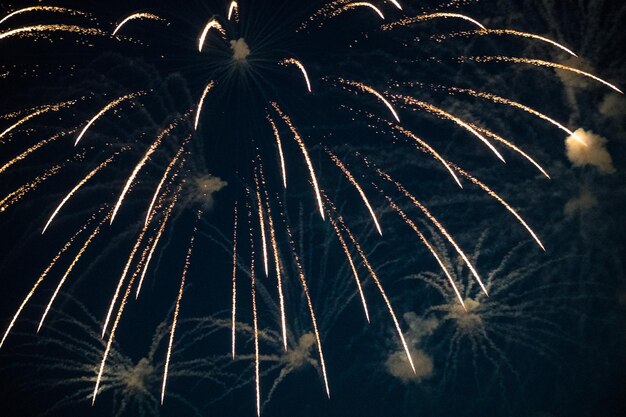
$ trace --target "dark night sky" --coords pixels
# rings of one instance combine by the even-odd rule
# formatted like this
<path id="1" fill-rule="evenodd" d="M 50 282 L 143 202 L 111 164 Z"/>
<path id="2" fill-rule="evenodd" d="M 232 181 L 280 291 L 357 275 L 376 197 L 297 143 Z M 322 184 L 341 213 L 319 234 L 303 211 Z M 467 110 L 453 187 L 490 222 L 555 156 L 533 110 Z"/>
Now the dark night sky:
<path id="1" fill-rule="evenodd" d="M 50 12 L 25 13 L 0 24 L 0 37 L 10 29 L 35 24 L 75 24 L 110 31 L 116 21 L 135 12 L 154 12 L 166 21 L 136 20 L 128 23 L 119 38 L 52 33 L 44 38 L 0 38 L 0 127 L 1 132 L 43 104 L 77 100 L 73 107 L 35 117 L 0 139 L 0 165 L 60 131 L 67 133 L 1 172 L 0 199 L 60 163 L 61 170 L 11 206 L 0 200 L 0 329 L 3 333 L 29 289 L 72 235 L 88 225 L 38 288 L 0 351 L 0 416 L 254 416 L 255 404 L 253 316 L 250 287 L 250 252 L 255 249 L 262 416 L 443 416 L 606 417 L 626 415 L 626 333 L 625 219 L 626 99 L 601 84 L 570 73 L 518 64 L 460 62 L 459 57 L 490 55 L 523 56 L 571 65 L 626 88 L 626 58 L 622 52 L 626 7 L 615 0 L 405 0 L 401 13 L 388 1 L 375 1 L 389 20 L 442 11 L 467 14 L 490 28 L 509 28 L 540 34 L 572 48 L 581 58 L 570 58 L 549 44 L 503 35 L 434 39 L 441 34 L 474 29 L 466 20 L 438 19 L 391 31 L 379 31 L 379 19 L 372 10 L 359 7 L 298 32 L 298 25 L 326 3 L 321 1 L 241 0 L 239 25 L 223 21 L 228 40 L 245 39 L 251 51 L 246 63 L 234 64 L 229 44 L 210 33 L 204 54 L 197 51 L 197 36 L 209 18 L 226 15 L 228 1 L 89 1 L 49 3 L 91 13 L 89 17 Z M 392 114 L 373 94 L 342 85 L 340 79 L 357 80 L 385 94 L 411 95 L 510 140 L 534 157 L 551 176 L 549 180 L 518 154 L 498 144 L 506 165 L 459 125 L 393 101 L 404 126 L 429 143 L 442 155 L 489 185 L 527 221 L 547 247 L 544 253 L 509 212 L 466 180 L 460 190 L 443 167 L 390 125 Z M 163 204 L 145 238 L 151 243 L 174 193 L 178 202 L 153 257 L 138 300 L 131 294 L 119 326 L 100 394 L 92 408 L 91 396 L 105 344 L 99 335 L 114 289 L 140 232 L 154 190 L 179 147 L 184 146 L 184 166 L 165 182 Z M 352 272 L 330 221 L 321 221 L 306 165 L 290 130 L 268 103 L 275 102 L 288 114 L 307 146 L 321 186 L 343 216 L 387 292 L 418 371 L 412 375 L 387 307 L 366 265 L 344 232 L 367 298 L 371 323 L 367 324 Z M 145 165 L 112 226 L 107 221 L 65 282 L 40 334 L 33 334 L 44 308 L 86 237 L 114 204 L 130 173 L 159 133 L 182 117 Z M 264 177 L 259 195 L 271 205 L 284 284 L 289 350 L 284 352 L 272 254 L 269 277 L 264 274 L 255 181 L 261 163 Z M 457 86 L 496 94 L 540 110 L 593 142 L 578 158 L 566 154 L 565 133 L 548 123 L 516 109 L 459 93 L 453 95 L 429 86 Z M 482 295 L 469 270 L 440 231 L 392 185 L 380 178 L 373 167 L 381 167 L 415 195 L 449 230 L 489 286 L 490 297 Z M 230 340 L 233 202 L 238 201 L 238 360 L 230 360 Z M 172 317 L 191 236 L 196 236 L 176 330 L 164 406 L 159 400 Z M 388 203 L 389 195 L 424 234 L 459 287 L 468 311 L 464 313 L 433 256 Z M 101 162 L 116 152 L 121 155 L 81 188 L 42 237 L 41 228 L 64 195 Z M 356 189 L 327 156 L 331 150 L 347 165 L 370 199 L 385 232 L 379 237 Z M 307 282 L 320 333 L 331 394 L 328 400 L 308 306 L 301 286 L 295 252 Z M 78 148 L 72 147 L 77 131 L 112 99 L 137 91 L 147 92 L 98 118 Z M 276 144 L 266 114 L 272 117 L 284 142 L 289 186 L 283 190 Z M 202 91 L 210 79 L 217 83 L 206 99 L 198 132 L 190 123 Z M 308 95 L 298 68 L 275 63 L 291 56 L 305 64 L 315 91 Z M 0 17 L 26 5 L 1 2 Z M 136 253 L 149 253 L 145 242 Z M 215 178 L 228 183 L 220 190 Z"/>

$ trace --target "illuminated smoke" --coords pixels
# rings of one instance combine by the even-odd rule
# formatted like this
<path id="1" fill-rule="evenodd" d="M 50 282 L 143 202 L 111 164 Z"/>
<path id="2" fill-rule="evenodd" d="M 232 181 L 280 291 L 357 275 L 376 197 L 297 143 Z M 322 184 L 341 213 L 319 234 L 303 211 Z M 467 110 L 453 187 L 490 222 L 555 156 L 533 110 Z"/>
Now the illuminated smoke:
<path id="1" fill-rule="evenodd" d="M 244 38 L 238 38 L 240 39 L 230 41 L 231 49 L 233 53 L 232 59 L 236 62 L 241 63 L 245 62 L 250 54 L 250 49 Z"/>
<path id="2" fill-rule="evenodd" d="M 583 215 L 591 211 L 598 206 L 598 200 L 588 185 L 583 185 L 580 189 L 579 194 L 571 199 L 565 204 L 564 213 L 567 218 L 571 218 L 579 215 Z"/>
<path id="3" fill-rule="evenodd" d="M 581 128 L 574 132 L 577 138 L 581 139 L 583 144 L 570 135 L 566 140 L 566 151 L 569 161 L 576 167 L 581 167 L 587 165 L 595 166 L 602 174 L 613 174 L 616 170 L 613 164 L 612 158 L 606 148 L 607 139 L 592 132 Z"/>

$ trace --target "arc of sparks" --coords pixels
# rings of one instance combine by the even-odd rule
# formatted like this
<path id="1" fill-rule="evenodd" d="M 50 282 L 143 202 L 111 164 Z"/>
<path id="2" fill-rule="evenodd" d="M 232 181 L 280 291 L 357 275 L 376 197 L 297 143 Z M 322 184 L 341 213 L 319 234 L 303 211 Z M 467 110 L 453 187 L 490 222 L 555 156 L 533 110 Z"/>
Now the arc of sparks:
<path id="1" fill-rule="evenodd" d="M 0 341 L 0 348 L 2 347 L 5 341 L 25 307 L 38 288 L 61 257 L 72 245 L 79 235 L 83 233 L 89 226 L 94 219 L 95 215 L 91 215 L 93 216 L 67 241 L 52 260 L 48 266 L 39 277 L 26 296 L 15 313 L 1 340 Z"/>
<path id="2" fill-rule="evenodd" d="M 118 152 L 113 155 L 100 164 L 85 176 L 65 197 L 59 204 L 50 216 L 41 233 L 43 235 L 46 231 L 50 225 L 61 209 L 78 190 L 94 176 L 113 161 L 122 152 Z"/>
<path id="3" fill-rule="evenodd" d="M 133 171 L 127 180 L 114 208 L 111 216 L 110 223 L 112 224 L 122 204 L 125 197 L 138 174 L 159 146 L 163 140 L 177 125 L 177 121 L 171 123 L 168 127 L 161 132 L 145 153 L 141 160 L 137 163 Z"/>
<path id="4" fill-rule="evenodd" d="M 306 147 L 303 140 L 288 116 L 282 112 L 277 103 L 273 102 L 271 104 L 275 110 L 291 131 L 304 157 L 307 167 L 309 171 L 312 183 L 316 196 L 318 202 L 318 206 L 322 219 L 325 219 L 324 209 L 320 191 L 315 172 Z"/>
<path id="5" fill-rule="evenodd" d="M 268 260 L 267 243 L 265 227 L 265 222 L 263 210 L 263 205 L 260 192 L 259 186 L 259 182 L 256 172 L 254 178 L 256 187 L 257 209 L 262 241 L 262 246 L 265 274 L 266 278 L 269 274 L 268 267 Z"/>
<path id="6" fill-rule="evenodd" d="M 466 122 L 462 119 L 440 108 L 428 103 L 416 99 L 412 97 L 398 95 L 396 97 L 404 101 L 406 104 L 416 106 L 441 118 L 452 121 L 462 128 L 470 133 L 477 138 L 487 146 L 502 162 L 507 163 L 501 154 L 493 145 L 489 140 L 488 140 L 470 124 Z"/>
<path id="7" fill-rule="evenodd" d="M 270 124 L 272 128 L 277 145 L 280 161 L 282 177 L 283 181 L 283 185 L 286 190 L 287 187 L 287 180 L 285 160 L 284 155 L 281 138 L 279 132 L 275 123 L 273 119 L 267 113 L 266 117 Z"/>
<path id="8" fill-rule="evenodd" d="M 463 308 L 467 311 L 465 303 L 457 285 L 443 262 L 437 252 L 416 225 L 396 203 L 388 196 L 386 197 L 390 205 L 400 216 L 411 229 L 417 234 L 419 238 L 433 256 L 446 276 L 453 289 L 456 296 Z"/>
<path id="9" fill-rule="evenodd" d="M 236 350 L 236 315 L 237 287 L 236 283 L 237 261 L 237 240 L 238 218 L 238 210 L 237 203 L 235 203 L 234 212 L 233 241 L 233 257 L 232 280 L 232 299 L 231 332 L 231 347 L 232 359 L 235 360 Z"/>
<path id="10" fill-rule="evenodd" d="M 0 174 L 4 173 L 5 171 L 16 163 L 20 161 L 25 160 L 29 155 L 48 144 L 55 142 L 61 138 L 68 135 L 75 133 L 76 129 L 72 129 L 72 130 L 60 132 L 46 139 L 42 140 L 38 142 L 34 145 L 30 147 L 23 152 L 6 163 L 0 167 Z"/>
<path id="11" fill-rule="evenodd" d="M 563 45 L 553 40 L 543 36 L 527 32 L 508 29 L 482 29 L 478 30 L 455 32 L 439 36 L 435 39 L 442 40 L 455 37 L 474 36 L 507 35 L 537 40 L 552 45 L 573 56 L 578 58 L 578 55 L 570 49 Z"/>
<path id="12" fill-rule="evenodd" d="M 193 232 L 189 245 L 182 274 L 180 286 L 176 302 L 172 324 L 168 342 L 168 346 L 165 365 L 160 400 L 162 405 L 164 401 L 168 373 L 176 327 L 180 309 L 180 307 L 185 285 L 186 277 L 188 271 L 193 250 L 194 242 L 197 231 L 197 225 L 196 225 Z M 198 221 L 203 213 L 198 210 Z"/>
<path id="13" fill-rule="evenodd" d="M 2 32 L 0 34 L 0 40 L 1 40 L 16 36 L 36 36 L 41 33 L 54 32 L 60 32 L 77 33 L 86 36 L 105 36 L 109 35 L 105 32 L 95 28 L 87 28 L 75 25 L 53 24 L 43 24 L 39 25 L 27 26 Z"/>
<path id="14" fill-rule="evenodd" d="M 336 215 L 337 220 L 353 245 L 367 269 L 370 275 L 375 283 L 391 317 L 410 365 L 414 373 L 416 373 L 416 371 L 410 351 L 403 334 L 395 312 L 380 280 L 358 242 L 347 225 L 343 222 L 342 217 L 338 214 L 336 209 L 332 203 L 327 200 L 328 204 Z"/>
<path id="15" fill-rule="evenodd" d="M 371 216 L 377 230 L 382 237 L 382 231 L 376 215 L 365 193 L 359 184 L 350 172 L 336 155 L 330 151 L 331 150 L 326 149 L 327 154 L 329 155 L 331 159 L 344 174 L 350 183 L 356 188 Z"/>
<path id="16" fill-rule="evenodd" d="M 393 179 L 390 175 L 375 167 L 376 172 L 384 179 L 391 183 L 417 207 L 421 210 L 423 214 L 427 217 L 450 243 L 463 260 L 478 283 L 485 295 L 488 295 L 488 291 L 480 276 L 467 256 L 443 225 L 438 221 L 422 203 L 418 200 L 401 184 Z"/>
<path id="17" fill-rule="evenodd" d="M 379 17 L 384 20 L 385 18 L 381 10 L 377 7 L 371 3 L 367 2 L 355 2 L 347 4 L 340 9 L 339 13 L 355 8 L 364 7 L 369 8 L 379 15 Z"/>
<path id="18" fill-rule="evenodd" d="M 0 213 L 4 212 L 11 206 L 18 202 L 27 194 L 35 190 L 44 182 L 59 173 L 63 166 L 61 165 L 55 165 L 48 169 L 33 180 L 24 184 L 0 200 Z"/>
<path id="19" fill-rule="evenodd" d="M 460 14 L 458 13 L 442 12 L 420 15 L 412 17 L 407 17 L 391 23 L 386 24 L 381 27 L 384 30 L 390 30 L 397 27 L 401 26 L 405 26 L 423 21 L 436 19 L 443 18 L 449 18 L 460 19 L 471 23 L 483 30 L 486 30 L 486 27 L 476 20 L 466 15 Z"/>
<path id="20" fill-rule="evenodd" d="M 73 15 L 88 16 L 87 13 L 75 10 L 62 7 L 50 6 L 31 6 L 16 10 L 10 13 L 0 20 L 0 24 L 4 23 L 7 20 L 17 15 L 26 13 L 30 12 L 43 11 L 50 12 L 63 13 Z"/>
<path id="21" fill-rule="evenodd" d="M 546 251 L 545 247 L 537 235 L 521 216 L 503 199 L 489 187 L 479 180 L 459 167 L 454 165 L 455 170 L 485 191 L 489 195 L 505 207 L 519 222 L 528 232 L 542 250 Z"/>
<path id="22" fill-rule="evenodd" d="M 122 27 L 127 23 L 132 20 L 141 19 L 145 20 L 149 20 L 164 21 L 164 19 L 154 14 L 150 13 L 140 12 L 142 13 L 136 13 L 132 14 L 121 21 L 116 27 L 112 33 L 114 37 Z"/>
<path id="23" fill-rule="evenodd" d="M 206 97 L 210 90 L 214 87 L 215 83 L 211 80 L 205 87 L 202 94 L 198 104 L 197 107 L 194 125 L 194 130 L 197 130 L 199 125 L 200 117 L 204 102 Z"/>
<path id="24" fill-rule="evenodd" d="M 238 20 L 238 5 L 237 1 L 232 1 L 230 4 L 228 14 L 228 20 L 230 21 L 233 14 L 235 15 L 235 19 Z"/>
<path id="25" fill-rule="evenodd" d="M 572 72 L 585 77 L 590 78 L 604 85 L 621 94 L 625 93 L 614 85 L 605 80 L 590 73 L 565 65 L 552 62 L 534 59 L 504 56 L 474 56 L 467 59 L 480 63 L 487 62 L 504 62 L 528 64 L 536 66 L 557 69 Z"/>
<path id="26" fill-rule="evenodd" d="M 206 38 L 208 34 L 211 29 L 215 29 L 224 37 L 226 36 L 226 32 L 220 23 L 214 18 L 206 24 L 198 39 L 198 52 L 202 52 L 205 42 Z"/>
<path id="27" fill-rule="evenodd" d="M 10 126 L 0 133 L 0 143 L 2 142 L 2 138 L 4 137 L 12 131 L 30 120 L 38 116 L 52 111 L 56 112 L 69 107 L 77 103 L 77 100 L 71 100 L 65 102 L 49 105 L 44 106 L 38 109 L 27 115 Z"/>
<path id="28" fill-rule="evenodd" d="M 287 58 L 289 59 L 284 59 L 279 63 L 282 65 L 288 65 L 290 64 L 294 65 L 299 68 L 299 69 L 302 73 L 306 83 L 307 87 L 309 93 L 313 92 L 312 91 L 311 83 L 307 72 L 304 66 L 299 60 L 292 58 Z"/>
<path id="29" fill-rule="evenodd" d="M 92 117 L 81 131 L 76 140 L 74 145 L 77 146 L 88 130 L 96 121 L 106 113 L 111 110 L 117 107 L 124 102 L 130 100 L 137 98 L 146 94 L 145 92 L 139 91 L 118 98 L 112 101 L 105 106 L 93 117 Z"/>
<path id="30" fill-rule="evenodd" d="M 373 95 L 381 101 L 390 111 L 393 115 L 397 122 L 400 123 L 400 119 L 395 109 L 389 101 L 380 93 L 373 88 L 367 85 L 360 82 L 338 78 L 337 81 L 343 84 L 352 86 L 362 91 Z"/>

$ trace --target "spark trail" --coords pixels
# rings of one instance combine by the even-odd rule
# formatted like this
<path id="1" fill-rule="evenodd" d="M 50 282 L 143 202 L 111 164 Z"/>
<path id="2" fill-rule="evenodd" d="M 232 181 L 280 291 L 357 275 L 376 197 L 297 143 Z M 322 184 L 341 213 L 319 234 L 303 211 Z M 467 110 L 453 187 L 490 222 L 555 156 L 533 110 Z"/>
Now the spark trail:
<path id="1" fill-rule="evenodd" d="M 461 14 L 457 13 L 441 12 L 436 13 L 426 14 L 412 17 L 407 17 L 384 25 L 380 27 L 384 30 L 391 30 L 397 27 L 407 26 L 413 24 L 430 20 L 439 19 L 448 19 L 450 18 L 463 20 L 469 22 L 483 30 L 486 30 L 486 27 L 476 20 L 468 16 Z"/>

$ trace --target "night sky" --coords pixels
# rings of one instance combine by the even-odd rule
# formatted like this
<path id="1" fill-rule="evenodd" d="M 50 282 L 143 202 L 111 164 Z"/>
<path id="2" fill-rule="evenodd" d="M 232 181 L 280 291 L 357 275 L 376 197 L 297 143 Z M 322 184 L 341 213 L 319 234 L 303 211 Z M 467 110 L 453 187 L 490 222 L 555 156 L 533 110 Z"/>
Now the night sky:
<path id="1" fill-rule="evenodd" d="M 0 348 L 0 416 L 253 416 L 257 414 L 257 368 L 261 416 L 443 416 L 606 417 L 626 415 L 626 187 L 626 98 L 615 90 L 626 88 L 625 5 L 615 0 L 440 0 L 392 2 L 242 0 L 228 20 L 229 1 L 62 1 L 0 4 L 0 337 L 4 337 L 17 311 L 20 315 Z M 524 63 L 483 60 L 495 56 L 530 58 L 578 69 L 585 74 Z M 236 294 L 235 359 L 231 357 L 233 284 Z M 220 25 L 209 30 L 200 53 L 198 36 L 213 17 Z M 104 352 L 108 352 L 94 406 L 93 393 Z M 135 13 L 150 13 L 127 22 L 113 38 L 116 23 Z M 100 336 L 116 289 L 118 293 L 104 339 Z M 21 12 L 1 22 L 9 13 L 33 5 L 54 7 Z M 422 21 L 393 27 L 393 23 L 418 15 Z M 43 235 L 42 230 L 61 201 L 63 205 Z M 480 26 L 519 32 L 482 32 Z M 163 405 L 161 401 L 165 368 L 168 372 Z M 521 31 L 546 37 L 524 38 Z"/>

